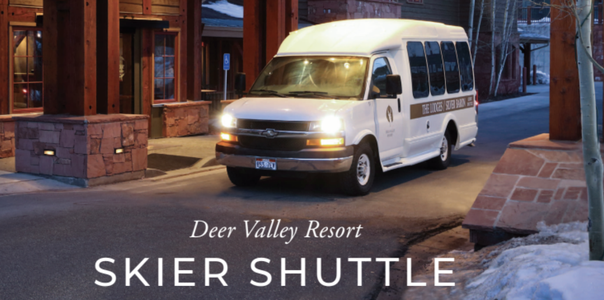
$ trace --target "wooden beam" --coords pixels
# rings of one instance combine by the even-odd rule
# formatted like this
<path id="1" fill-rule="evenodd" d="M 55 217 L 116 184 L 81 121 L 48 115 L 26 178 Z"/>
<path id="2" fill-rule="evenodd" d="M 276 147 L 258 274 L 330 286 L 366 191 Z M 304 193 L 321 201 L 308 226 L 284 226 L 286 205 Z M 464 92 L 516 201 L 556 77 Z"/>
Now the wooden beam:
<path id="1" fill-rule="evenodd" d="M 267 64 L 278 51 L 279 47 L 285 38 L 286 36 L 286 6 L 285 4 L 286 0 L 275 0 L 266 2 L 266 15 L 265 19 L 266 25 L 266 55 L 265 60 Z"/>
<path id="2" fill-rule="evenodd" d="M 63 44 L 59 40 L 59 25 L 66 21 L 59 22 L 59 16 L 58 9 L 59 1 L 45 0 L 43 11 L 44 15 L 43 34 L 43 50 L 44 66 L 43 70 L 44 82 L 43 92 L 44 98 L 44 113 L 49 114 L 59 114 L 63 110 L 65 98 L 59 97 L 60 81 L 65 80 L 65 77 L 59 77 L 59 46 Z M 70 68 L 64 67 L 64 71 Z"/>
<path id="3" fill-rule="evenodd" d="M 244 0 L 244 27 L 243 25 L 244 71 L 246 74 L 246 89 L 249 90 L 265 64 L 265 53 L 264 49 L 265 33 L 265 19 L 266 21 L 265 1 L 261 0 Z"/>
<path id="4" fill-rule="evenodd" d="M 8 114 L 10 105 L 9 73 L 10 41 L 8 29 L 8 5 L 6 0 L 0 0 L 0 114 Z"/>
<path id="5" fill-rule="evenodd" d="M 97 112 L 104 114 L 120 113 L 120 109 L 119 96 L 120 96 L 119 83 L 120 50 L 119 7 L 119 2 L 108 0 L 97 0 L 97 38 L 98 42 L 97 59 Z"/>
<path id="6" fill-rule="evenodd" d="M 97 76 L 96 48 L 97 44 L 96 35 L 96 0 L 44 0 L 44 41 L 43 45 L 44 67 L 44 77 L 45 81 L 44 88 L 45 99 L 44 104 L 44 114 L 51 114 L 92 115 L 96 114 Z"/>
<path id="7" fill-rule="evenodd" d="M 202 0 L 188 0 L 187 5 L 187 58 L 188 62 L 186 66 L 187 72 L 187 100 L 201 100 L 202 66 L 201 60 L 202 50 L 201 42 L 202 32 L 202 25 L 201 14 L 202 10 L 201 5 Z"/>
<path id="8" fill-rule="evenodd" d="M 575 141 L 581 139 L 580 99 L 578 71 L 574 57 L 576 52 L 575 27 L 575 18 L 555 8 L 555 7 L 564 5 L 564 0 L 551 0 L 551 14 L 550 71 L 550 140 L 562 140 Z"/>
<path id="9" fill-rule="evenodd" d="M 143 14 L 148 15 L 152 14 L 152 0 L 142 0 L 143 4 Z"/>
<path id="10" fill-rule="evenodd" d="M 286 0 L 286 15 L 285 13 L 286 37 L 288 36 L 290 32 L 298 30 L 298 0 Z"/>

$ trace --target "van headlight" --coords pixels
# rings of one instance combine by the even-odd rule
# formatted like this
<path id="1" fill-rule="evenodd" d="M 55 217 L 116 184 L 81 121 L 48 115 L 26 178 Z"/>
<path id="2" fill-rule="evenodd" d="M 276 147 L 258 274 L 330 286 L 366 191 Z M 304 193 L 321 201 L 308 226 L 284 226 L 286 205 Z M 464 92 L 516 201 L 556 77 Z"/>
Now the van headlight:
<path id="1" fill-rule="evenodd" d="M 233 115 L 227 114 L 226 113 L 222 115 L 221 119 L 221 123 L 223 127 L 228 128 L 236 128 L 237 126 L 237 119 L 232 116 Z"/>
<path id="2" fill-rule="evenodd" d="M 334 134 L 343 130 L 343 120 L 334 116 L 329 116 L 320 121 L 312 122 L 311 123 L 310 129 L 313 131 L 320 131 L 331 134 Z"/>

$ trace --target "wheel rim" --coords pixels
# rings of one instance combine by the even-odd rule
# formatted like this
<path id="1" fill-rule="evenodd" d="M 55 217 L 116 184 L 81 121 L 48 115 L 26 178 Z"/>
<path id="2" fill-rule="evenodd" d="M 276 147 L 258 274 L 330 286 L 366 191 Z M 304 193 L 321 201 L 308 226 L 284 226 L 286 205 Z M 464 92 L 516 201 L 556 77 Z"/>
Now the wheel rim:
<path id="1" fill-rule="evenodd" d="M 443 137 L 440 150 L 440 156 L 442 161 L 446 161 L 449 155 L 449 147 L 447 138 L 444 135 Z"/>
<path id="2" fill-rule="evenodd" d="M 369 158 L 366 154 L 362 154 L 359 158 L 358 160 L 357 169 L 357 179 L 360 185 L 365 185 L 368 183 L 371 170 L 370 162 Z"/>

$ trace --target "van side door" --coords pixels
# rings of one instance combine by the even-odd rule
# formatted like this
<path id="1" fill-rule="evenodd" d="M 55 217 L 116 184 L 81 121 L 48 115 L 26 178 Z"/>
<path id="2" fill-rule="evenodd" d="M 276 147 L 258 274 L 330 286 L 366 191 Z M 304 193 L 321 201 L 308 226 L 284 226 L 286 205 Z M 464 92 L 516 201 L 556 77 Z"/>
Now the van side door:
<path id="1" fill-rule="evenodd" d="M 380 157 L 383 163 L 391 159 L 399 157 L 402 151 L 403 141 L 403 116 L 401 104 L 401 95 L 388 95 L 386 92 L 386 75 L 398 74 L 394 61 L 390 55 L 386 54 L 376 55 L 372 61 L 371 74 L 371 80 L 368 95 L 368 99 L 375 102 L 375 109 L 376 131 L 380 152 Z"/>

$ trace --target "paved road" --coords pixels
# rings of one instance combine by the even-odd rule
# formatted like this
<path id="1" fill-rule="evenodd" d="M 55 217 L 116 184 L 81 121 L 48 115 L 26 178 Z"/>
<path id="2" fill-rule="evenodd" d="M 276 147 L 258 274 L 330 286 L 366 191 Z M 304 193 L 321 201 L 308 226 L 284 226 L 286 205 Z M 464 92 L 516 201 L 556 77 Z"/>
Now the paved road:
<path id="1" fill-rule="evenodd" d="M 399 257 L 404 255 L 410 241 L 460 223 L 509 142 L 549 131 L 547 93 L 536 96 L 480 106 L 480 130 L 476 147 L 463 149 L 453 155 L 453 166 L 444 171 L 435 172 L 422 165 L 399 170 L 377 176 L 373 192 L 366 197 L 352 198 L 340 195 L 330 177 L 316 177 L 309 179 L 264 179 L 254 188 L 236 188 L 231 185 L 224 169 L 160 181 L 146 180 L 90 189 L 0 197 L 0 299 L 375 299 L 383 286 L 384 263 L 375 263 L 375 257 Z M 245 220 L 268 227 L 271 219 L 281 219 L 280 226 L 298 227 L 298 231 L 291 243 L 285 244 L 290 238 L 246 238 Z M 311 220 L 317 220 L 321 226 L 355 228 L 361 225 L 360 237 L 334 239 L 304 238 Z M 190 238 L 195 220 L 204 220 L 211 226 L 237 227 L 230 238 Z M 204 286 L 204 258 L 223 258 L 228 264 L 228 273 L 223 277 L 229 287 L 223 287 L 219 279 L 212 279 L 209 286 Z M 125 258 L 131 258 L 132 269 L 144 258 L 150 259 L 139 271 L 151 286 L 145 288 L 135 275 L 130 286 L 125 285 Z M 300 258 L 306 258 L 306 287 L 300 287 L 300 275 L 287 275 L 287 286 L 281 287 L 281 258 L 286 258 L 286 269 L 300 269 Z M 118 279 L 112 287 L 98 287 L 94 280 L 109 281 L 109 277 L 95 271 L 95 262 L 102 257 L 115 258 L 115 264 L 105 263 L 102 267 L 115 273 Z M 266 287 L 253 287 L 249 280 L 266 281 L 265 277 L 250 270 L 250 262 L 259 257 L 270 258 L 270 263 L 258 263 L 257 267 L 272 273 L 272 282 Z M 174 287 L 174 260 L 178 258 L 195 258 L 194 262 L 180 262 L 181 269 L 194 271 L 192 275 L 180 275 L 181 281 L 195 282 L 196 287 Z M 323 260 L 323 279 L 328 282 L 336 277 L 336 258 L 342 258 L 340 283 L 331 288 L 321 286 L 317 278 L 317 257 Z M 357 265 L 346 260 L 350 257 L 373 258 L 373 262 L 363 264 L 362 286 L 357 286 Z M 163 258 L 163 286 L 158 286 L 158 258 Z M 211 263 L 210 270 L 215 274 L 221 270 L 221 264 Z"/>

